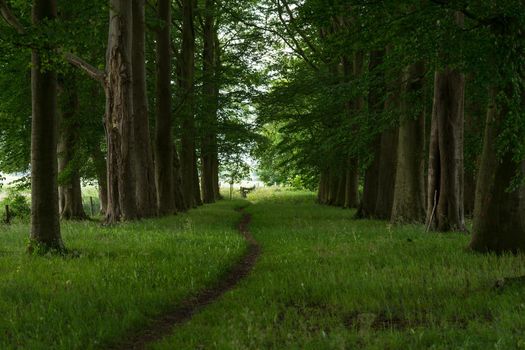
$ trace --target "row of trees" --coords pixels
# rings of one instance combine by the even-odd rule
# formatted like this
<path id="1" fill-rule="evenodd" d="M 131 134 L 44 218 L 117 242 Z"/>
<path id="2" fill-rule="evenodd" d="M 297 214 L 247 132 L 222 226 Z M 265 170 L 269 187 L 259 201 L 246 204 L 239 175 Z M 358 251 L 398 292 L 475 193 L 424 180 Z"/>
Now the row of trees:
<path id="1" fill-rule="evenodd" d="M 244 7 L 212 0 L 155 1 L 135 0 L 83 1 L 35 0 L 31 3 L 1 0 L 0 9 L 4 22 L 0 27 L 3 37 L 0 81 L 7 89 L 2 94 L 6 102 L 0 103 L 0 119 L 2 123 L 0 169 L 7 172 L 25 171 L 31 163 L 31 245 L 49 249 L 64 250 L 59 219 L 86 219 L 82 204 L 81 178 L 98 181 L 102 212 L 107 223 L 172 214 L 219 200 L 219 165 L 221 156 L 227 166 L 230 156 L 249 146 L 251 131 L 232 111 L 247 103 L 245 89 L 235 89 L 237 81 L 255 75 L 235 53 L 243 50 L 247 57 L 255 51 L 245 39 L 232 40 L 241 29 L 233 22 L 226 24 L 229 12 L 242 13 Z M 31 55 L 31 74 L 27 73 L 29 51 Z M 28 111 L 27 102 L 30 97 L 33 106 Z"/>
<path id="2" fill-rule="evenodd" d="M 318 201 L 324 204 L 358 209 L 357 217 L 384 219 L 397 223 L 426 223 L 428 227 L 440 231 L 465 231 L 465 215 L 473 214 L 474 224 L 471 248 L 480 251 L 517 251 L 525 249 L 524 211 L 520 204 L 521 165 L 525 138 L 524 81 L 523 77 L 525 13 L 523 4 L 517 1 L 480 2 L 470 1 L 373 1 L 265 0 L 269 15 L 264 30 L 279 44 L 285 47 L 271 91 L 260 100 L 260 122 L 271 142 L 261 150 L 263 168 L 281 166 L 283 177 L 303 177 L 305 186 L 318 187 Z"/>

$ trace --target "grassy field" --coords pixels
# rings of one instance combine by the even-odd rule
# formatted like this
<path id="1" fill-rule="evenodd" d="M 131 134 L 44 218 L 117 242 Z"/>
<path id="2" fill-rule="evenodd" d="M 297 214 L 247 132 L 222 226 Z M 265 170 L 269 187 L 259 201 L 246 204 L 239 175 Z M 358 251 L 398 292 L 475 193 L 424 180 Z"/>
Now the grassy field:
<path id="1" fill-rule="evenodd" d="M 313 194 L 283 192 L 277 193 L 259 192 L 249 196 L 253 203 L 247 210 L 253 215 L 251 230 L 264 249 L 253 273 L 236 288 L 184 325 L 177 328 L 172 336 L 154 345 L 155 349 L 516 349 L 525 348 L 525 285 L 515 285 L 496 290 L 492 287 L 499 278 L 525 274 L 524 256 L 508 256 L 478 255 L 465 250 L 469 237 L 463 234 L 426 234 L 421 226 L 394 227 L 384 222 L 351 220 L 353 212 L 315 205 Z"/>
<path id="2" fill-rule="evenodd" d="M 99 348 L 128 334 L 132 329 L 141 328 L 147 320 L 162 312 L 168 306 L 178 302 L 215 281 L 244 254 L 246 245 L 236 231 L 236 224 L 241 216 L 232 209 L 245 203 L 237 200 L 204 207 L 179 216 L 120 225 L 112 228 L 103 227 L 93 222 L 63 224 L 63 234 L 67 247 L 78 251 L 78 257 L 28 256 L 25 252 L 29 231 L 28 225 L 21 223 L 9 226 L 0 225 L 0 349 L 78 349 Z"/>

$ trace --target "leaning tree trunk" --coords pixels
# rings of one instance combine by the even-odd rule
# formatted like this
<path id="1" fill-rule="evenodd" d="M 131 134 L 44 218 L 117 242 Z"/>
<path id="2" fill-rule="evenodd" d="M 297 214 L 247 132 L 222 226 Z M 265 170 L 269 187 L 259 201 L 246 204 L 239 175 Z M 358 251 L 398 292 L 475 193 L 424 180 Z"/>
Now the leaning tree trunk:
<path id="1" fill-rule="evenodd" d="M 511 150 L 506 150 L 504 154 L 498 154 L 497 143 L 502 124 L 508 116 L 505 108 L 497 105 L 497 89 L 491 89 L 491 100 L 487 115 L 484 140 L 484 145 L 478 177 L 474 215 L 473 234 L 470 246 L 473 250 L 483 252 L 516 252 L 525 250 L 525 226 L 522 220 L 523 215 L 520 209 L 520 188 L 510 188 L 513 179 L 520 171 L 520 163 L 515 161 Z"/>
<path id="2" fill-rule="evenodd" d="M 403 112 L 401 125 L 399 129 L 398 152 L 396 177 L 392 210 L 391 221 L 397 223 L 423 223 L 425 219 L 425 187 L 424 183 L 425 157 L 424 151 L 425 147 L 424 139 L 425 123 L 425 116 L 423 107 L 416 106 L 422 110 L 415 111 L 416 117 L 412 111 L 414 107 L 405 97 L 402 109 Z M 406 92 L 409 96 L 413 95 L 417 96 L 422 94 L 423 86 L 423 77 L 425 73 L 424 64 L 420 62 L 411 66 L 408 71 Z M 422 104 L 418 99 L 418 103 Z"/>
<path id="3" fill-rule="evenodd" d="M 439 231 L 465 231 L 463 194 L 464 188 L 463 134 L 464 126 L 464 101 L 465 79 L 462 73 L 449 68 L 435 74 L 434 99 L 429 156 L 427 206 L 427 222 L 430 227 Z"/>
<path id="4" fill-rule="evenodd" d="M 194 25 L 193 0 L 183 0 L 182 4 L 183 12 L 182 38 L 181 61 L 180 65 L 181 103 L 181 109 L 182 129 L 181 142 L 182 146 L 181 153 L 181 169 L 185 201 L 189 208 L 196 207 L 198 204 L 196 196 L 196 189 L 199 185 L 195 183 L 196 162 L 195 151 L 195 140 L 196 134 L 195 130 L 194 109 L 194 82 L 195 40 Z"/>
<path id="5" fill-rule="evenodd" d="M 137 212 L 139 217 L 152 217 L 157 215 L 157 196 L 155 180 L 155 172 L 151 144 L 148 113 L 148 105 L 146 81 L 145 54 L 145 0 L 132 0 L 133 26 L 132 63 L 133 85 L 133 116 L 134 146 L 134 158 L 136 181 Z"/>
<path id="6" fill-rule="evenodd" d="M 132 43 L 132 3 L 128 0 L 110 0 L 110 15 L 109 36 L 107 54 L 105 89 L 106 93 L 106 127 L 108 155 L 107 159 L 108 167 L 108 206 L 106 216 L 106 223 L 113 223 L 121 220 L 132 220 L 137 218 L 137 214 L 134 170 L 132 164 L 133 130 L 132 120 L 133 104 L 132 81 L 131 49 Z"/>
<path id="7" fill-rule="evenodd" d="M 54 71 L 46 69 L 47 63 L 42 57 L 46 55 L 42 50 L 34 48 L 32 52 L 32 67 L 31 71 L 32 83 L 32 116 L 31 149 L 31 228 L 29 252 L 37 249 L 50 250 L 48 249 L 64 250 L 64 245 L 61 237 L 59 217 L 57 174 L 57 140 L 58 136 L 57 119 L 57 77 Z M 32 9 L 33 23 L 37 26 L 42 24 L 42 22 L 55 19 L 57 14 L 56 0 L 34 0 Z M 50 47 L 45 49 L 52 51 Z"/>

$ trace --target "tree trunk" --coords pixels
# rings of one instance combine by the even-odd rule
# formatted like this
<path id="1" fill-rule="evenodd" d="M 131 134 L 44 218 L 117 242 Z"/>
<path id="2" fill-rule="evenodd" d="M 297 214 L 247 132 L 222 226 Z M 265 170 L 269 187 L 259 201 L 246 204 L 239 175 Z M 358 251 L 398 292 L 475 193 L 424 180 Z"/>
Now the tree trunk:
<path id="1" fill-rule="evenodd" d="M 171 71 L 171 59 L 172 55 L 171 48 L 171 1 L 167 0 L 158 0 L 158 17 L 163 23 L 162 27 L 157 30 L 156 35 L 157 83 L 156 120 L 155 157 L 155 163 L 158 204 L 159 215 L 169 215 L 176 212 L 175 201 L 175 190 L 174 183 L 173 146 L 172 98 L 171 83 L 172 76 Z"/>
<path id="2" fill-rule="evenodd" d="M 134 159 L 136 179 L 136 188 L 137 210 L 139 217 L 152 217 L 157 215 L 157 196 L 155 180 L 155 173 L 151 143 L 148 113 L 148 105 L 146 81 L 145 54 L 145 0 L 132 0 L 133 26 L 132 63 L 133 85 L 133 116 L 134 146 Z"/>
<path id="3" fill-rule="evenodd" d="M 29 251 L 54 249 L 63 251 L 64 245 L 61 237 L 59 217 L 57 174 L 58 170 L 57 157 L 57 141 L 58 137 L 57 118 L 57 77 L 55 72 L 46 70 L 47 62 L 43 60 L 43 53 L 37 49 L 32 50 L 32 67 L 31 71 L 32 83 L 32 116 L 31 149 L 31 229 Z M 56 0 L 34 0 L 32 12 L 33 22 L 36 26 L 41 25 L 43 21 L 55 19 L 57 14 Z M 50 52 L 53 48 L 47 48 Z"/>
<path id="4" fill-rule="evenodd" d="M 379 176 L 381 149 L 381 134 L 378 134 L 373 140 L 371 146 L 372 160 L 365 173 L 365 177 L 363 195 L 356 217 L 359 218 L 374 218 L 377 216 L 376 211 L 376 205 L 379 187 Z M 383 110 L 383 106 L 381 92 L 384 87 L 384 76 L 378 76 L 380 83 L 371 86 L 368 95 L 369 114 L 371 117 L 368 123 L 373 129 L 380 121 L 380 115 Z M 370 56 L 369 69 L 370 74 L 374 75 L 376 70 L 383 62 L 384 50 L 371 52 Z"/>
<path id="5" fill-rule="evenodd" d="M 182 129 L 181 142 L 181 170 L 184 196 L 185 201 L 189 208 L 193 208 L 198 205 L 195 194 L 196 194 L 195 174 L 196 167 L 195 150 L 195 139 L 194 100 L 194 64 L 195 44 L 194 27 L 193 0 L 183 0 L 182 50 L 180 68 L 180 89 L 181 93 L 180 98 L 182 106 L 181 109 Z"/>
<path id="6" fill-rule="evenodd" d="M 435 74 L 434 99 L 429 157 L 427 207 L 427 223 L 434 229 L 441 231 L 465 231 L 463 202 L 464 178 L 463 143 L 464 117 L 464 94 L 465 80 L 463 75 L 458 71 L 448 68 Z M 435 214 L 433 209 L 436 205 Z"/>
<path id="7" fill-rule="evenodd" d="M 394 191 L 396 179 L 397 159 L 398 137 L 398 128 L 394 128 L 392 129 L 383 131 L 381 135 L 381 144 L 380 149 L 378 177 L 378 185 L 375 214 L 377 219 L 388 220 L 391 218 L 394 195 Z"/>
<path id="8" fill-rule="evenodd" d="M 177 150 L 175 145 L 173 145 L 173 176 L 174 192 L 175 204 L 177 211 L 185 212 L 189 209 L 184 196 L 182 184 L 182 179 L 180 162 Z"/>
<path id="9" fill-rule="evenodd" d="M 424 110 L 415 112 L 415 118 L 412 111 L 413 105 L 405 97 L 402 108 L 403 118 L 399 131 L 397 167 L 391 221 L 397 223 L 423 223 L 425 219 L 425 187 L 424 183 L 425 159 L 424 148 L 425 115 Z M 422 94 L 423 86 L 423 79 L 425 72 L 424 64 L 420 62 L 411 66 L 408 72 L 406 90 L 409 96 L 416 96 Z"/>
<path id="10" fill-rule="evenodd" d="M 356 157 L 349 157 L 347 161 L 347 168 L 346 173 L 344 177 L 345 181 L 345 187 L 344 208 L 357 208 L 359 205 L 359 190 L 358 192 L 359 184 L 359 168 L 358 161 Z"/>
<path id="11" fill-rule="evenodd" d="M 79 161 L 74 159 L 79 147 L 79 122 L 75 120 L 79 105 L 76 85 L 74 78 L 66 77 L 61 88 L 61 109 L 60 134 L 58 146 L 58 166 L 60 181 L 59 193 L 60 201 L 60 218 L 68 220 L 83 220 L 87 218 L 86 214 L 83 207 L 79 169 Z"/>
<path id="12" fill-rule="evenodd" d="M 216 195 L 214 187 L 214 168 L 216 145 L 214 145 L 216 130 L 217 114 L 216 93 L 215 58 L 216 51 L 215 46 L 215 23 L 214 13 L 215 7 L 214 0 L 205 0 L 205 17 L 203 35 L 203 85 L 202 89 L 204 106 L 203 111 L 202 126 L 203 130 L 201 142 L 202 184 L 202 197 L 204 203 L 213 203 L 216 199 Z"/>
<path id="13" fill-rule="evenodd" d="M 108 206 L 106 216 L 106 223 L 115 223 L 121 219 L 126 220 L 136 219 L 137 215 L 134 169 L 132 165 L 133 129 L 132 121 L 133 103 L 131 54 L 132 38 L 132 3 L 128 0 L 110 0 L 110 18 L 105 87 L 106 95 L 106 126 L 108 154 L 107 160 L 108 166 Z"/>
<path id="14" fill-rule="evenodd" d="M 520 209 L 520 188 L 511 189 L 510 185 L 515 175 L 519 173 L 520 163 L 513 160 L 512 150 L 508 150 L 503 154 L 498 155 L 497 142 L 500 128 L 508 116 L 505 108 L 497 105 L 497 89 L 491 89 L 491 100 L 487 115 L 484 140 L 484 145 L 478 177 L 476 192 L 476 201 L 474 214 L 473 236 L 469 246 L 475 251 L 500 253 L 507 252 L 517 252 L 525 250 L 525 226 L 522 220 L 522 213 Z"/>

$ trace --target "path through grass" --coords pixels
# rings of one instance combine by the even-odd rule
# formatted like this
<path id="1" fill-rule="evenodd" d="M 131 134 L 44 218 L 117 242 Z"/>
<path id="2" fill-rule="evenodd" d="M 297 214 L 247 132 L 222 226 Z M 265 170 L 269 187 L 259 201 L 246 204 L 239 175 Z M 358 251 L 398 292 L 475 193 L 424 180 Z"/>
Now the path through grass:
<path id="1" fill-rule="evenodd" d="M 525 257 L 477 255 L 464 250 L 470 238 L 462 234 L 425 234 L 422 226 L 394 227 L 384 222 L 352 220 L 352 212 L 315 205 L 312 194 L 283 192 L 251 195 L 254 204 L 247 209 L 253 216 L 251 231 L 264 250 L 252 274 L 234 290 L 174 331 L 172 336 L 155 345 L 155 349 L 514 349 L 525 348 L 525 286 L 510 287 L 499 291 L 493 289 L 494 282 L 503 276 L 525 275 Z"/>
<path id="2" fill-rule="evenodd" d="M 176 304 L 191 295 L 213 283 L 229 269 L 244 253 L 247 245 L 237 233 L 236 226 L 241 216 L 234 208 L 243 205 L 242 201 L 225 201 L 205 207 L 178 216 L 119 225 L 111 228 L 103 227 L 93 222 L 63 224 L 63 235 L 68 248 L 78 250 L 80 257 L 73 258 L 27 256 L 24 251 L 28 236 L 28 225 L 0 226 L 0 349 L 79 349 L 100 348 L 129 334 L 130 330 L 139 329 L 150 319 L 163 312 L 168 305 Z"/>

